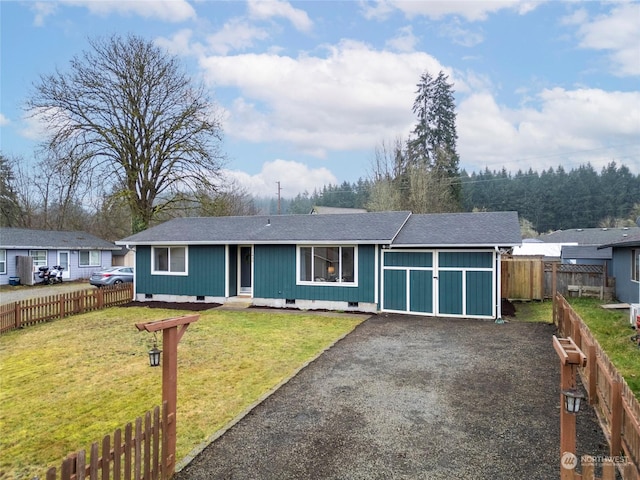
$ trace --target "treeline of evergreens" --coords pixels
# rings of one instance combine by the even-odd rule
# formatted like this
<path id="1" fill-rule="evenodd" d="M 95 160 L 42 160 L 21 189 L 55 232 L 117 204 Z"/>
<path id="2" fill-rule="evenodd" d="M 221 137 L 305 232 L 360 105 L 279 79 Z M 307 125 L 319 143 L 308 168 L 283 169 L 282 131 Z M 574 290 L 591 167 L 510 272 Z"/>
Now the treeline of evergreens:
<path id="1" fill-rule="evenodd" d="M 526 172 L 520 171 L 513 175 L 503 170 L 498 172 L 486 170 L 478 174 L 462 175 L 463 187 L 463 206 L 464 210 L 483 209 L 490 211 L 516 210 L 521 217 L 530 221 L 537 232 L 541 233 L 554 230 L 576 228 L 591 228 L 601 226 L 615 226 L 615 220 L 629 220 L 633 216 L 638 214 L 637 207 L 640 203 L 640 175 L 633 175 L 625 165 L 618 166 L 613 162 L 598 172 L 589 164 L 567 171 L 561 166 L 554 169 L 544 170 L 539 174 L 531 169 Z"/>
<path id="2" fill-rule="evenodd" d="M 628 167 L 612 162 L 599 172 L 589 164 L 567 171 L 561 166 L 538 172 L 531 169 L 513 174 L 503 169 L 498 171 L 486 169 L 480 173 L 461 171 L 460 178 L 462 189 L 462 211 L 504 211 L 513 210 L 519 213 L 520 218 L 530 221 L 534 229 L 540 233 L 561 229 L 613 226 L 621 220 L 634 220 L 640 206 L 640 175 L 631 173 Z M 323 206 L 357 208 L 367 208 L 371 181 L 360 178 L 356 183 L 343 182 L 339 185 L 328 185 L 311 193 L 300 194 L 293 199 L 281 199 L 281 214 L 308 214 L 314 206 Z M 277 202 L 271 199 L 254 199 L 256 206 L 262 213 L 275 214 Z"/>

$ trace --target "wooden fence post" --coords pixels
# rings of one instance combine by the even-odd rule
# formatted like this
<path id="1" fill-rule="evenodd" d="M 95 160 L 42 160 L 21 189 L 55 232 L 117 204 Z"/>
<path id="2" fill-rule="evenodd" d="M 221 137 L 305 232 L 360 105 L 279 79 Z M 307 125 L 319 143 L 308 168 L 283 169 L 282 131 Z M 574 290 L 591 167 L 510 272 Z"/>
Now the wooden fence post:
<path id="1" fill-rule="evenodd" d="M 14 314 L 15 328 L 18 329 L 21 327 L 21 307 L 19 302 L 15 302 L 15 310 Z"/>
<path id="2" fill-rule="evenodd" d="M 597 373 L 596 348 L 591 342 L 587 347 L 588 381 L 588 399 L 590 405 L 595 405 L 597 402 L 597 387 L 596 383 Z"/>
<path id="3" fill-rule="evenodd" d="M 557 267 L 556 262 L 552 262 L 552 283 L 551 288 L 552 286 L 552 293 L 551 291 L 553 301 L 555 306 L 557 291 Z M 544 298 L 544 293 L 543 296 Z"/>
<path id="4" fill-rule="evenodd" d="M 169 480 L 168 469 L 169 463 L 167 459 L 169 455 L 168 436 L 167 432 L 168 428 L 169 418 L 169 411 L 168 402 L 165 400 L 162 405 L 162 417 L 161 460 L 161 479 L 165 480 Z"/>
<path id="5" fill-rule="evenodd" d="M 611 456 L 619 456 L 622 449 L 621 443 L 622 429 L 622 386 L 620 382 L 614 379 L 611 385 L 611 417 L 610 432 L 611 436 L 610 453 Z"/>

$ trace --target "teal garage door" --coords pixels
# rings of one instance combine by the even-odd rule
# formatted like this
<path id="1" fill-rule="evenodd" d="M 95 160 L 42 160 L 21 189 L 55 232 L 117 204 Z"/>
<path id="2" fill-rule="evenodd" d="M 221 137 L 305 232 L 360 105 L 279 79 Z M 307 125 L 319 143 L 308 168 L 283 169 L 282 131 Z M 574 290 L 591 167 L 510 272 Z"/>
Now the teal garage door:
<path id="1" fill-rule="evenodd" d="M 433 314 L 434 310 L 433 267 L 433 251 L 388 251 L 383 253 L 383 287 L 382 310 L 389 311 L 422 314 Z"/>
<path id="2" fill-rule="evenodd" d="M 384 251 L 382 265 L 382 299 L 381 310 L 395 312 L 430 315 L 491 318 L 495 317 L 495 257 L 493 251 L 431 251 L 406 250 L 402 251 Z"/>

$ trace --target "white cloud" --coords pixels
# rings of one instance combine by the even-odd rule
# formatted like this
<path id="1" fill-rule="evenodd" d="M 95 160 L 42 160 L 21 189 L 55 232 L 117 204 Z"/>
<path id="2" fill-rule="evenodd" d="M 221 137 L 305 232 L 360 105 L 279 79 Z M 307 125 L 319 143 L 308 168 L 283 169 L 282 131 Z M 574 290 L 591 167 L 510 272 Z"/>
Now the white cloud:
<path id="1" fill-rule="evenodd" d="M 37 113 L 39 112 L 32 112 L 26 114 L 22 119 L 21 125 L 19 128 L 19 132 L 21 136 L 30 140 L 39 141 L 47 137 L 47 133 L 48 131 L 46 122 L 43 121 L 42 116 Z"/>
<path id="2" fill-rule="evenodd" d="M 233 103 L 225 130 L 226 135 L 253 142 L 285 141 L 293 144 L 301 151 L 323 157 L 327 151 L 340 150 L 371 149 L 383 139 L 406 133 L 412 122 L 411 106 L 414 99 L 415 84 L 425 70 L 436 72 L 443 68 L 432 56 L 419 52 L 398 54 L 386 51 L 377 51 L 359 42 L 345 41 L 336 46 L 327 47 L 328 53 L 325 57 L 302 55 L 296 58 L 271 54 L 251 54 L 231 56 L 212 56 L 201 60 L 205 78 L 217 89 L 223 87 L 237 88 L 241 93 Z"/>
<path id="3" fill-rule="evenodd" d="M 397 35 L 391 39 L 386 42 L 387 47 L 393 50 L 401 52 L 411 52 L 415 50 L 415 47 L 418 42 L 418 37 L 413 34 L 412 26 L 411 25 L 400 28 Z"/>
<path id="4" fill-rule="evenodd" d="M 541 91 L 537 96 L 540 106 L 511 109 L 499 105 L 489 93 L 475 93 L 462 101 L 458 110 L 458 148 L 462 163 L 469 171 L 478 171 L 488 167 L 493 170 L 505 167 L 508 171 L 526 170 L 531 166 L 537 171 L 561 165 L 571 168 L 590 162 L 594 167 L 600 168 L 612 161 L 629 165 L 632 171 L 638 172 L 639 165 L 635 165 L 631 158 L 636 159 L 640 154 L 640 92 L 608 92 L 597 89 L 585 89 L 569 90 L 555 88 Z"/>
<path id="5" fill-rule="evenodd" d="M 377 0 L 372 6 L 369 2 L 361 4 L 364 18 L 383 20 L 396 10 L 400 10 L 409 18 L 420 16 L 425 16 L 432 19 L 439 20 L 448 16 L 458 16 L 470 21 L 484 21 L 491 14 L 504 9 L 514 10 L 521 15 L 527 14 L 544 2 L 540 1 L 531 2 L 516 0 L 484 1 L 423 1 L 401 0 Z"/>
<path id="6" fill-rule="evenodd" d="M 54 2 L 45 2 L 39 1 L 31 4 L 30 7 L 31 11 L 35 14 L 33 22 L 35 26 L 40 26 L 44 25 L 45 18 L 55 13 L 57 6 Z"/>
<path id="7" fill-rule="evenodd" d="M 264 163 L 261 172 L 255 175 L 251 175 L 241 171 L 228 170 L 224 172 L 225 176 L 233 178 L 252 195 L 274 197 L 277 190 L 276 182 L 280 182 L 282 189 L 281 194 L 283 198 L 294 198 L 298 193 L 312 192 L 316 189 L 321 189 L 324 185 L 337 184 L 337 179 L 327 168 L 314 169 L 302 163 L 280 159 L 276 160 Z"/>
<path id="8" fill-rule="evenodd" d="M 303 32 L 308 32 L 313 28 L 313 23 L 305 11 L 292 7 L 289 2 L 277 0 L 249 0 L 248 5 L 250 18 L 265 20 L 275 17 L 281 17 L 289 20 L 296 29 Z"/>
<path id="9" fill-rule="evenodd" d="M 226 22 L 222 29 L 215 33 L 207 36 L 207 43 L 211 52 L 217 54 L 226 55 L 231 51 L 248 49 L 253 46 L 255 40 L 266 40 L 269 36 L 266 30 L 252 25 L 243 19 L 236 18 Z"/>
<path id="10" fill-rule="evenodd" d="M 107 16 L 111 14 L 124 15 L 134 15 L 146 18 L 153 18 L 169 22 L 180 22 L 196 18 L 196 12 L 187 0 L 155 0 L 139 1 L 101 0 L 62 0 L 58 3 L 79 7 L 85 7 L 93 14 L 103 16 Z"/>
<path id="11" fill-rule="evenodd" d="M 620 76 L 640 76 L 640 29 L 638 24 L 640 17 L 640 3 L 635 2 L 621 4 L 611 9 L 608 15 L 602 15 L 590 21 L 586 21 L 584 14 L 575 18 L 571 17 L 567 21 L 583 21 L 577 32 L 580 39 L 580 46 L 583 48 L 609 51 L 614 73 Z"/>
<path id="12" fill-rule="evenodd" d="M 192 41 L 193 33 L 192 29 L 183 29 L 175 32 L 170 38 L 160 37 L 155 40 L 155 44 L 173 55 L 180 56 L 198 55 L 202 54 L 205 50 L 204 46 L 198 42 Z"/>
<path id="13" fill-rule="evenodd" d="M 484 38 L 483 34 L 473 31 L 469 28 L 465 28 L 457 18 L 452 21 L 441 25 L 439 30 L 441 35 L 450 38 L 456 44 L 466 47 L 472 47 L 483 42 Z"/>
<path id="14" fill-rule="evenodd" d="M 10 121 L 4 114 L 0 113 L 0 127 L 9 125 L 11 123 Z"/>

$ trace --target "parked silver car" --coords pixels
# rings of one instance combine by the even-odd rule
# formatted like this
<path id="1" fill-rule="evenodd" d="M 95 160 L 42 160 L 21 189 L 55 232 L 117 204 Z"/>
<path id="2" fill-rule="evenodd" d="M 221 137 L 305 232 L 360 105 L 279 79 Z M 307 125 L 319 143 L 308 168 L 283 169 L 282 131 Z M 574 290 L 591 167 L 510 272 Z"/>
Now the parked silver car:
<path id="1" fill-rule="evenodd" d="M 110 267 L 92 274 L 89 280 L 90 284 L 98 287 L 118 284 L 126 282 L 133 282 L 134 272 L 133 267 L 119 266 L 121 267 Z"/>

